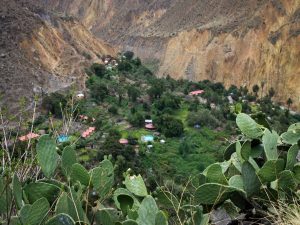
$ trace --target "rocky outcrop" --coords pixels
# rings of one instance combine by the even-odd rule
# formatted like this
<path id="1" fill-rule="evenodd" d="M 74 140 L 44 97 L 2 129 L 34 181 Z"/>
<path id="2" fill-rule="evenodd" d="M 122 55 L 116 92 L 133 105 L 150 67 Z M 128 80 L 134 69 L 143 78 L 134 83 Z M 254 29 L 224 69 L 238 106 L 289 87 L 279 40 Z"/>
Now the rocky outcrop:
<path id="1" fill-rule="evenodd" d="M 276 99 L 284 103 L 290 96 L 294 101 L 294 107 L 300 110 L 300 56 L 300 2 L 296 0 L 205 0 L 201 1 L 195 0 L 152 0 L 148 1 L 134 0 L 64 0 L 47 0 L 47 6 L 52 9 L 68 15 L 72 15 L 78 18 L 95 34 L 112 44 L 124 49 L 135 51 L 139 57 L 147 61 L 157 61 L 158 76 L 170 75 L 175 78 L 186 78 L 194 80 L 210 79 L 223 82 L 228 86 L 232 84 L 239 85 L 246 85 L 251 89 L 254 84 L 266 83 L 264 90 L 265 94 L 272 86 L 276 91 Z"/>
<path id="2" fill-rule="evenodd" d="M 107 54 L 115 54 L 115 50 L 98 38 L 95 37 L 82 23 L 71 17 L 52 13 L 37 5 L 35 1 L 21 0 L 2 0 L 0 7 L 0 76 L 1 106 L 8 106 L 12 110 L 17 109 L 19 99 L 24 97 L 28 100 L 32 100 L 34 95 L 41 95 L 41 93 L 56 91 L 67 87 L 73 84 L 83 87 L 85 77 L 84 68 L 93 62 L 100 61 L 101 56 Z"/>

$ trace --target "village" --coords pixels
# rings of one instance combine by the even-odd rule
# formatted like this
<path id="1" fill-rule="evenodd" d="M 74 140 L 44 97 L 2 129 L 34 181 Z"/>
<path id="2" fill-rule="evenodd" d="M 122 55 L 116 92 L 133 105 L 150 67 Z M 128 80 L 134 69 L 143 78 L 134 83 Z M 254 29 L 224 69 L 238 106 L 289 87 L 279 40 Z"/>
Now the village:
<path id="1" fill-rule="evenodd" d="M 213 83 L 209 81 L 193 82 L 185 80 L 174 80 L 169 77 L 157 78 L 141 62 L 139 58 L 135 58 L 132 52 L 119 53 L 116 58 L 109 56 L 103 56 L 100 63 L 95 63 L 85 70 L 89 77 L 86 83 L 87 89 L 68 93 L 55 93 L 45 98 L 42 104 L 42 108 L 33 124 L 26 130 L 22 131 L 22 135 L 18 138 L 18 142 L 33 144 L 41 135 L 50 134 L 56 137 L 56 141 L 61 148 L 68 145 L 75 146 L 80 162 L 87 165 L 100 160 L 107 155 L 111 155 L 113 160 L 133 168 L 142 173 L 146 173 L 149 169 L 162 177 L 170 177 L 176 174 L 180 178 L 192 173 L 197 173 L 211 163 L 221 160 L 225 146 L 239 134 L 234 126 L 235 115 L 240 112 L 255 113 L 262 111 L 268 114 L 269 122 L 277 118 L 284 118 L 286 109 L 273 104 L 271 100 L 272 96 L 260 99 L 255 92 L 250 93 L 246 88 L 232 86 L 227 90 L 221 83 Z M 284 130 L 287 125 L 282 124 L 273 124 L 280 130 Z M 295 115 L 290 114 L 290 120 L 296 121 Z M 13 141 L 7 142 L 12 145 L 17 143 Z"/>

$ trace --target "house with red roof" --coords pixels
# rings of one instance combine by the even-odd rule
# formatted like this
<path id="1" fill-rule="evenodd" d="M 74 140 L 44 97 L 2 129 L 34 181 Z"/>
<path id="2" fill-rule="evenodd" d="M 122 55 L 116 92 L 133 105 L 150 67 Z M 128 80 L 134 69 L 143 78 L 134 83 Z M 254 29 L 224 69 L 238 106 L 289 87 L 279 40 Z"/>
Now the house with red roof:
<path id="1" fill-rule="evenodd" d="M 26 135 L 19 137 L 19 140 L 23 142 L 26 141 L 27 141 L 31 139 L 35 139 L 39 137 L 40 135 L 30 132 L 31 133 L 29 133 Z"/>
<path id="2" fill-rule="evenodd" d="M 193 91 L 188 94 L 191 96 L 196 96 L 204 93 L 204 90 L 195 90 L 197 91 Z"/>

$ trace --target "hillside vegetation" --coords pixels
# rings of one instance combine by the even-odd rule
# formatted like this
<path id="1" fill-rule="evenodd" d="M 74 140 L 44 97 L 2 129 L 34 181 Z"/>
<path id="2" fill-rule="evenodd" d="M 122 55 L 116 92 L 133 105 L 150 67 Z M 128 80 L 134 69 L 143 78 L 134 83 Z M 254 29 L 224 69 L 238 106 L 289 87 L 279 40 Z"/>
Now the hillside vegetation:
<path id="1" fill-rule="evenodd" d="M 299 161 L 300 119 L 298 114 L 291 114 L 288 109 L 271 102 L 276 90 L 270 89 L 267 96 L 259 96 L 259 89 L 264 88 L 263 84 L 255 85 L 250 91 L 245 87 L 238 89 L 235 85 L 226 90 L 222 84 L 207 81 L 196 82 L 155 77 L 132 52 L 119 53 L 117 59 L 110 56 L 103 57 L 103 64 L 94 63 L 84 71 L 88 76 L 86 83 L 88 90 L 71 90 L 66 93 L 55 93 L 44 97 L 41 105 L 34 109 L 32 120 L 28 121 L 25 110 L 13 117 L 1 109 L 1 121 L 2 129 L 1 138 L 0 217 L 2 223 L 22 225 L 54 224 L 141 225 L 188 224 L 194 225 L 207 224 L 216 224 L 225 220 L 234 223 L 250 223 L 269 224 L 276 220 L 287 221 L 278 212 L 283 202 L 292 213 L 291 220 L 299 221 L 299 198 L 300 170 Z M 13 129 L 7 126 L 8 122 L 16 124 Z M 292 99 L 286 99 L 289 107 L 293 104 Z M 21 100 L 21 109 L 25 109 L 27 105 Z"/>

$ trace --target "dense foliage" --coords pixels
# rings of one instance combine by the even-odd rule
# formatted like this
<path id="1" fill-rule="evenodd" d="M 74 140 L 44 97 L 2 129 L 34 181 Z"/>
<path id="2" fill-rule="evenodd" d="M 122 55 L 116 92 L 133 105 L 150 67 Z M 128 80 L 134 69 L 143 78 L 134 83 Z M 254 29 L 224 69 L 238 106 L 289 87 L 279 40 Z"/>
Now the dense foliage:
<path id="1" fill-rule="evenodd" d="M 1 134 L 2 146 L 1 152 L 2 162 L 0 185 L 0 223 L 25 225 L 30 224 L 60 224 L 145 225 L 183 224 L 190 225 L 207 224 L 213 210 L 224 210 L 233 219 L 242 214 L 254 219 L 262 223 L 271 202 L 285 201 L 289 205 L 296 196 L 300 181 L 298 155 L 300 135 L 299 115 L 291 113 L 289 109 L 293 103 L 291 99 L 287 100 L 288 109 L 271 101 L 276 93 L 272 87 L 265 96 L 258 94 L 265 89 L 263 85 L 254 85 L 251 94 L 246 87 L 231 86 L 228 90 L 220 83 L 213 83 L 207 80 L 198 82 L 155 77 L 132 52 L 127 52 L 114 59 L 118 64 L 94 64 L 86 70 L 89 77 L 86 83 L 88 89 L 83 99 L 74 100 L 74 93 L 61 94 L 55 93 L 45 97 L 42 104 L 43 112 L 24 126 L 20 123 L 20 127 L 15 131 Z M 33 140 L 22 142 L 18 141 L 19 135 L 27 132 L 29 127 L 30 132 L 44 132 L 37 142 Z M 82 132 L 93 126 L 96 130 L 90 136 L 82 137 Z M 68 136 L 68 140 L 62 143 L 57 140 L 61 134 Z M 201 94 L 192 96 L 190 92 L 201 89 Z M 143 141 L 143 137 L 150 137 L 148 141 Z M 145 127 L 147 123 L 151 123 L 150 128 Z"/>

